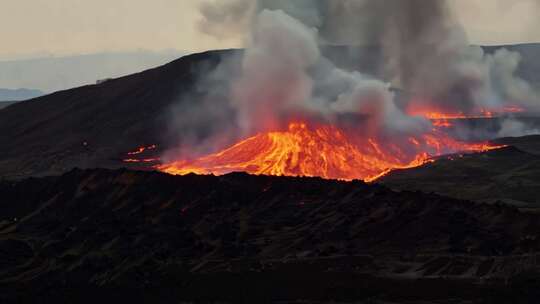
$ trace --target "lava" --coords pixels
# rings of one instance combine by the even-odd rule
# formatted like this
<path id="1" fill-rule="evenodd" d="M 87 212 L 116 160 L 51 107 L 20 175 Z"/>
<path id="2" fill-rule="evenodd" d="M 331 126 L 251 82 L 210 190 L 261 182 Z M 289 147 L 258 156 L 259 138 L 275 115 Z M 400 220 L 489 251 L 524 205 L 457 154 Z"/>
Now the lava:
<path id="1" fill-rule="evenodd" d="M 431 133 L 409 138 L 400 144 L 390 143 L 372 138 L 368 138 L 359 143 L 350 139 L 343 131 L 334 126 L 326 125 L 313 127 L 303 122 L 291 122 L 286 130 L 262 133 L 246 139 L 220 152 L 191 160 L 181 160 L 157 166 L 157 170 L 176 175 L 183 175 L 191 173 L 220 175 L 232 172 L 240 171 L 258 175 L 297 176 L 320 177 L 328 179 L 355 180 L 359 179 L 369 182 L 377 179 L 393 170 L 417 167 L 432 161 L 432 157 L 459 152 L 479 152 L 499 148 L 488 143 L 469 144 L 457 141 L 435 129 Z"/>
<path id="2" fill-rule="evenodd" d="M 162 159 L 155 157 L 146 157 L 142 158 L 139 156 L 141 156 L 152 150 L 156 150 L 158 147 L 154 144 L 155 145 L 143 146 L 139 147 L 135 150 L 127 153 L 127 158 L 122 160 L 123 162 L 128 163 L 156 163 L 160 161 Z"/>
<path id="3" fill-rule="evenodd" d="M 465 113 L 461 111 L 446 111 L 427 107 L 412 103 L 413 104 L 407 108 L 407 113 L 412 116 L 421 116 L 440 124 L 444 122 L 448 122 L 449 120 L 468 119 L 493 118 L 508 114 L 523 113 L 525 109 L 516 105 L 510 105 L 499 108 L 488 109 L 484 108 L 475 109 L 469 113 Z"/>
<path id="4" fill-rule="evenodd" d="M 450 128 L 454 126 L 453 121 L 452 123 L 450 119 L 433 119 L 432 122 L 433 126 L 440 128 Z"/>
<path id="5" fill-rule="evenodd" d="M 123 159 L 123 162 L 130 163 L 147 163 L 158 162 L 162 159 L 158 158 L 147 158 L 141 159 L 130 158 L 126 159 Z"/>
<path id="6" fill-rule="evenodd" d="M 130 152 L 126 153 L 129 155 L 138 155 L 143 153 L 149 150 L 152 150 L 157 149 L 157 145 L 152 145 L 148 146 L 142 146 L 138 148 L 137 149 L 137 150 Z"/>

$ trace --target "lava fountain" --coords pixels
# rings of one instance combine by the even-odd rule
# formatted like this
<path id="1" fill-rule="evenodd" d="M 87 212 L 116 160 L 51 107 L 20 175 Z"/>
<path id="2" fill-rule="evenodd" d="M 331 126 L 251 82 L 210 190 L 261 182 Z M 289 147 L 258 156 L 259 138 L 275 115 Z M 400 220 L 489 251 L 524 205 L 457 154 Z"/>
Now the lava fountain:
<path id="1" fill-rule="evenodd" d="M 158 166 L 159 170 L 170 174 L 183 175 L 191 173 L 220 175 L 232 172 L 240 171 L 258 175 L 297 176 L 317 177 L 346 180 L 360 179 L 368 182 L 373 181 L 393 170 L 417 167 L 432 161 L 433 157 L 456 152 L 480 152 L 500 148 L 486 142 L 473 144 L 456 141 L 437 129 L 433 129 L 429 134 L 406 138 L 399 144 L 380 141 L 374 138 L 367 138 L 358 142 L 351 139 L 343 130 L 331 125 L 312 126 L 303 122 L 291 122 L 285 130 L 257 134 L 219 152 L 191 160 L 180 160 Z"/>

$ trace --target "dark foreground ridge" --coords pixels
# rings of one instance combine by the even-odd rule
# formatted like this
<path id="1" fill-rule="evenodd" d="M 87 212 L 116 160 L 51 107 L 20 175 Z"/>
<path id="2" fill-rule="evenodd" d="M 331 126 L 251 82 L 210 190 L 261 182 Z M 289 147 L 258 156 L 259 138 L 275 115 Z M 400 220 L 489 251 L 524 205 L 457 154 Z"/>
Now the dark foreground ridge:
<path id="1" fill-rule="evenodd" d="M 62 176 L 0 183 L 0 302 L 59 303 L 139 302 L 160 303 L 205 302 L 280 303 L 305 303 L 330 301 L 364 303 L 427 301 L 455 299 L 470 300 L 486 299 L 485 303 L 527 303 L 538 296 L 539 287 L 540 217 L 507 206 L 478 204 L 419 192 L 394 192 L 382 186 L 324 180 L 318 178 L 258 177 L 242 174 L 232 174 L 220 177 L 190 175 L 181 177 L 152 172 L 98 170 L 74 170 Z"/>

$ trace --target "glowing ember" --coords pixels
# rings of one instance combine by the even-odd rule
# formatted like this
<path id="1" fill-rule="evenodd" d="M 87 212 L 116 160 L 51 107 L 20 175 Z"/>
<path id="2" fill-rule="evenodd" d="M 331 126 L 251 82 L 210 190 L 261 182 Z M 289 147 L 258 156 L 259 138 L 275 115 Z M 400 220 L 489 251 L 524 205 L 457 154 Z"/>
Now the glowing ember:
<path id="1" fill-rule="evenodd" d="M 289 123 L 288 129 L 284 131 L 262 133 L 242 141 L 220 152 L 189 161 L 184 160 L 158 166 L 159 170 L 172 174 L 183 175 L 191 173 L 202 174 L 215 174 L 219 175 L 237 171 L 247 172 L 253 174 L 297 176 L 318 176 L 323 178 L 349 180 L 358 179 L 372 181 L 395 169 L 402 169 L 420 166 L 431 161 L 432 157 L 461 151 L 466 152 L 478 152 L 497 148 L 487 143 L 477 144 L 469 144 L 456 141 L 435 129 L 431 134 L 405 139 L 403 145 L 387 144 L 370 138 L 360 143 L 355 143 L 342 131 L 332 126 L 321 126 L 313 128 L 302 122 Z"/>

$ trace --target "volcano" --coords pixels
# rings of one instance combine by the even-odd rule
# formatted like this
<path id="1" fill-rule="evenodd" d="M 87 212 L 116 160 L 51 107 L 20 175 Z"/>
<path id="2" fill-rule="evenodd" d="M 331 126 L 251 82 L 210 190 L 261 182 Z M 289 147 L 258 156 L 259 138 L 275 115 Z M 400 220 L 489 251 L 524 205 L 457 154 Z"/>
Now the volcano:
<path id="1" fill-rule="evenodd" d="M 423 133 L 399 138 L 364 137 L 341 125 L 298 120 L 231 141 L 200 157 L 165 159 L 166 151 L 175 148 L 178 140 L 196 135 L 202 138 L 224 122 L 217 120 L 193 134 L 181 129 L 170 130 L 170 110 L 180 104 L 184 112 L 197 106 L 203 94 L 197 84 L 202 74 L 217 67 L 223 58 L 239 56 L 240 51 L 217 51 L 187 56 L 159 68 L 94 85 L 56 93 L 0 109 L 0 134 L 0 303 L 35 303 L 37 298 L 60 302 L 96 303 L 104 298 L 125 302 L 175 303 L 180 302 L 339 302 L 378 301 L 390 303 L 407 299 L 424 302 L 465 303 L 484 297 L 493 303 L 538 299 L 539 215 L 499 203 L 497 191 L 509 185 L 514 186 L 504 202 L 519 199 L 535 201 L 538 157 L 531 152 L 539 147 L 538 138 L 507 139 L 493 142 L 459 140 L 447 127 L 434 125 Z M 459 118 L 444 116 L 455 127 L 471 124 L 478 130 L 500 128 L 501 121 L 490 117 Z M 478 197 L 474 191 L 490 192 L 494 197 Z M 212 100 L 221 106 L 228 100 L 217 97 Z M 337 48 L 330 53 L 338 57 L 345 49 Z M 455 198 L 416 191 L 444 193 Z M 357 179 L 388 184 L 367 184 Z M 139 170 L 109 170 L 122 167 Z M 212 85 L 228 85 L 218 81 Z"/>
<path id="2" fill-rule="evenodd" d="M 242 50 L 225 50 L 189 55 L 160 67 L 95 85 L 91 85 L 59 92 L 15 104 L 0 110 L 0 177 L 14 179 L 64 173 L 75 167 L 86 168 L 100 167 L 107 168 L 118 168 L 125 167 L 152 170 L 163 152 L 174 147 L 177 139 L 185 137 L 184 130 L 172 130 L 169 124 L 171 107 L 181 104 L 186 110 L 197 105 L 203 94 L 196 85 L 201 76 L 217 68 L 225 58 L 242 56 Z M 380 49 L 376 47 L 357 48 L 345 47 L 325 47 L 327 57 L 338 63 L 351 54 L 359 54 L 354 68 L 370 74 L 378 74 L 374 63 L 382 60 Z M 538 45 L 531 44 L 506 47 L 521 53 L 525 61 L 534 63 L 538 53 Z M 540 83 L 537 77 L 540 73 L 535 64 L 520 66 L 520 75 L 532 83 Z M 140 148 L 157 144 L 157 148 L 134 157 L 127 154 Z M 223 122 L 213 119 L 208 124 L 207 129 L 215 128 Z M 140 159 L 151 159 L 155 162 L 123 162 L 124 159 Z M 214 98 L 215 105 L 222 105 L 227 99 Z M 202 136 L 209 131 L 202 129 L 196 136 Z M 496 121 L 490 128 L 500 128 L 500 123 Z M 482 125 L 476 123 L 477 133 L 481 133 Z M 228 83 L 216 82 L 215 86 L 226 86 Z M 486 47 L 485 51 L 490 52 L 496 48 Z M 398 92 L 398 99 L 407 92 Z M 188 95 L 189 99 L 179 98 Z"/>

